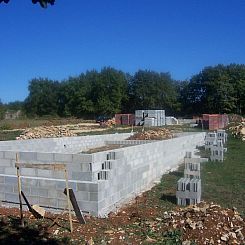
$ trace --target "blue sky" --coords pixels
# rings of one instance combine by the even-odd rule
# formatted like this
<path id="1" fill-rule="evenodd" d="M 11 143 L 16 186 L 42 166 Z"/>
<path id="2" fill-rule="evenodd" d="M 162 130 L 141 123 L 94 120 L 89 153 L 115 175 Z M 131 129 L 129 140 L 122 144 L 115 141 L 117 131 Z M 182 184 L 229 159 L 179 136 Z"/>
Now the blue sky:
<path id="1" fill-rule="evenodd" d="M 46 10 L 37 5 L 32 4 L 30 0 L 11 0 L 8 4 L 0 3 L 0 98 L 4 103 L 17 100 L 24 100 L 28 94 L 28 82 L 35 77 L 44 77 L 61 80 L 66 78 L 94 68 L 98 70 L 105 66 L 110 66 L 128 72 L 133 73 L 139 69 L 148 69 L 157 71 L 170 72 L 173 78 L 180 80 L 188 79 L 208 65 L 236 63 L 245 63 L 245 0 L 119 0 L 56 0 L 55 6 L 49 6 Z"/>

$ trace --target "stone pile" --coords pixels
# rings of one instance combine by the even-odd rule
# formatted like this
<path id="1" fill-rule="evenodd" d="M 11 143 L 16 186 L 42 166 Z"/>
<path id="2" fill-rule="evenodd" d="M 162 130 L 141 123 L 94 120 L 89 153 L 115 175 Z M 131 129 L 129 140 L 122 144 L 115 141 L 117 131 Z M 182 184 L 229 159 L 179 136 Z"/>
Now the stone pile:
<path id="1" fill-rule="evenodd" d="M 173 138 L 173 135 L 170 130 L 163 128 L 156 128 L 158 129 L 147 130 L 149 131 L 141 132 L 137 133 L 129 137 L 128 140 L 163 140 Z"/>
<path id="2" fill-rule="evenodd" d="M 179 229 L 183 234 L 184 239 L 186 243 L 184 244 L 191 244 L 191 241 L 198 241 L 198 244 L 245 244 L 245 222 L 244 220 L 237 211 L 236 208 L 230 209 L 225 209 L 218 205 L 212 204 L 208 204 L 204 202 L 197 205 L 192 205 L 184 208 L 180 208 L 175 211 L 165 212 L 164 214 L 163 221 L 167 227 L 171 227 L 174 229 Z"/>
<path id="3" fill-rule="evenodd" d="M 235 126 L 231 126 L 229 129 L 232 133 L 232 135 L 238 138 L 241 138 L 243 142 L 244 140 L 245 142 L 245 122 L 243 122 L 239 123 L 239 124 Z"/>
<path id="4" fill-rule="evenodd" d="M 68 126 L 41 126 L 39 127 L 38 127 L 27 129 L 18 137 L 15 139 L 20 140 L 33 139 L 46 138 L 69 137 L 72 136 L 77 136 L 77 134 L 73 133 Z"/>

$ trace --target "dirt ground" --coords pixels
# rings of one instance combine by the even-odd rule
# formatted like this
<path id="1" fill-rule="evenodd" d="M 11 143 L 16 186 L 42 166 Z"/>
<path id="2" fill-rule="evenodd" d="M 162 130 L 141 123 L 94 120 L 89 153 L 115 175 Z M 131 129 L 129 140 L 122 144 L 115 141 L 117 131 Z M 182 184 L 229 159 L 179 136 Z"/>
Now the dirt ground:
<path id="1" fill-rule="evenodd" d="M 116 213 L 111 213 L 108 218 L 98 218 L 86 216 L 86 224 L 82 225 L 75 221 L 73 234 L 69 232 L 69 224 L 67 215 L 63 215 L 53 227 L 49 228 L 56 215 L 50 213 L 43 219 L 37 220 L 28 212 L 24 213 L 26 224 L 25 228 L 19 227 L 19 210 L 15 208 L 0 208 L 0 244 L 111 244 L 115 245 L 126 244 L 200 244 L 244 244 L 245 228 L 245 221 L 235 209 L 226 209 L 222 208 L 218 205 L 203 203 L 193 206 L 182 208 L 176 206 L 173 193 L 164 193 L 160 190 L 161 186 L 157 185 L 134 200 L 128 205 L 120 210 Z M 77 218 L 73 217 L 74 221 Z"/>

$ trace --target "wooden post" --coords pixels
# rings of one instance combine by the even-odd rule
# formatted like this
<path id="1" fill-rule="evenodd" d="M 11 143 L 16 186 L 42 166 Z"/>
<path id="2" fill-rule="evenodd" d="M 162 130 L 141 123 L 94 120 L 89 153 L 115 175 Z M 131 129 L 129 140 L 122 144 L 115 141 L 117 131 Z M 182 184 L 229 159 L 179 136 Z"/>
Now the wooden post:
<path id="1" fill-rule="evenodd" d="M 15 167 L 17 168 L 17 172 L 18 184 L 18 190 L 19 198 L 20 208 L 20 212 L 21 226 L 24 227 L 23 213 L 22 206 L 21 191 L 21 184 L 20 171 L 19 166 Z M 19 157 L 17 152 L 16 154 L 16 163 L 17 165 L 19 161 Z"/>
<path id="2" fill-rule="evenodd" d="M 65 168 L 64 170 L 66 182 L 67 197 L 67 201 L 69 214 L 70 228 L 71 232 L 73 232 L 72 216 L 71 215 L 71 206 L 69 192 L 68 180 L 67 169 Z"/>

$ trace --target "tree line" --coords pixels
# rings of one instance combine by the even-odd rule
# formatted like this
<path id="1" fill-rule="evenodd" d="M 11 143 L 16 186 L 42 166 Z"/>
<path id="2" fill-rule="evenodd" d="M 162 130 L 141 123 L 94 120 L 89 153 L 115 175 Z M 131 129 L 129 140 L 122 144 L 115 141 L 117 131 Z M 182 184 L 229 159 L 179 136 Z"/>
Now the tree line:
<path id="1" fill-rule="evenodd" d="M 110 67 L 106 67 L 99 71 L 93 70 L 82 73 L 78 76 L 70 77 L 63 81 L 58 81 L 45 78 L 34 78 L 29 83 L 29 94 L 23 103 L 17 102 L 17 106 L 21 106 L 27 116 L 32 117 L 41 117 L 47 115 L 65 117 L 92 118 L 98 115 L 113 115 L 120 112 L 125 113 L 133 113 L 137 109 L 165 109 L 167 115 L 190 116 L 205 113 L 232 113 L 245 114 L 245 65 L 233 64 L 229 65 L 221 65 L 206 67 L 199 73 L 195 75 L 188 81 L 177 81 L 173 79 L 169 73 L 141 70 L 132 75 Z M 0 103 L 0 114 L 1 109 L 4 105 Z M 12 107 L 16 104 L 12 102 Z M 5 105 L 5 109 L 9 106 Z"/>

